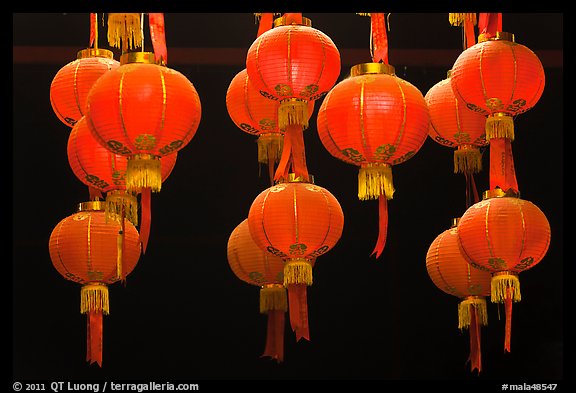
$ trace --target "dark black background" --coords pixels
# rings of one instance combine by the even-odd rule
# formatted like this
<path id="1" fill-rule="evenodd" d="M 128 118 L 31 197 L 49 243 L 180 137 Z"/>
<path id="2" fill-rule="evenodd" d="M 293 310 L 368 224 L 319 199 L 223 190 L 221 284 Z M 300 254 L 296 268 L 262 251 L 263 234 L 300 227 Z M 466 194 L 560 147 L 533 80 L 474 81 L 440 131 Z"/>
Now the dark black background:
<path id="1" fill-rule="evenodd" d="M 465 211 L 465 177 L 453 173 L 453 151 L 428 139 L 418 153 L 408 161 L 392 168 L 396 193 L 390 202 L 387 246 L 379 260 L 369 257 L 377 237 L 377 202 L 362 202 L 357 199 L 357 168 L 333 158 L 321 145 L 316 129 L 316 109 L 305 137 L 308 168 L 317 184 L 329 190 L 339 200 L 345 215 L 345 228 L 337 246 L 316 261 L 313 284 L 308 291 L 311 342 L 297 341 L 286 323 L 284 364 L 260 357 L 265 343 L 266 317 L 258 312 L 258 289 L 239 280 L 227 265 L 226 246 L 230 233 L 246 217 L 253 199 L 269 185 L 266 168 L 258 168 L 255 138 L 234 126 L 225 106 L 227 86 L 243 65 L 171 65 L 191 80 L 202 101 L 202 119 L 195 138 L 179 153 L 175 169 L 152 200 L 152 226 L 148 248 L 124 286 L 116 283 L 110 287 L 111 314 L 104 318 L 103 368 L 85 362 L 86 320 L 79 312 L 79 286 L 61 277 L 52 265 L 47 245 L 52 229 L 88 198 L 88 190 L 74 175 L 67 161 L 66 145 L 70 129 L 56 118 L 49 101 L 50 82 L 60 68 L 76 57 L 74 50 L 59 64 L 13 64 L 13 173 L 12 372 L 14 380 L 119 380 L 334 379 L 520 381 L 544 382 L 564 379 L 563 203 L 564 197 L 563 67 L 546 67 L 546 89 L 535 108 L 515 118 L 514 162 L 522 198 L 535 203 L 546 215 L 553 231 L 549 251 L 540 264 L 521 274 L 522 301 L 513 306 L 512 353 L 503 352 L 503 308 L 488 302 L 489 326 L 482 329 L 482 374 L 470 373 L 468 333 L 458 330 L 457 299 L 444 293 L 431 282 L 425 267 L 426 252 L 432 241 Z M 419 88 L 423 94 L 446 76 L 447 67 L 404 66 L 395 62 L 395 49 L 462 49 L 461 28 L 449 26 L 447 13 L 423 14 L 391 14 L 389 37 L 389 57 L 399 76 Z M 165 18 L 169 60 L 171 47 L 239 47 L 247 50 L 257 35 L 253 14 L 166 14 Z M 88 46 L 89 14 L 13 14 L 13 46 L 66 46 L 80 50 Z M 563 14 L 504 13 L 504 30 L 516 34 L 516 41 L 535 51 L 563 49 Z M 366 63 L 369 59 L 369 19 L 351 13 L 306 14 L 317 28 L 330 36 L 338 48 L 366 48 Z M 484 171 L 475 178 L 479 191 L 487 190 L 489 155 L 483 152 Z M 352 67 L 343 60 L 341 81 Z"/>

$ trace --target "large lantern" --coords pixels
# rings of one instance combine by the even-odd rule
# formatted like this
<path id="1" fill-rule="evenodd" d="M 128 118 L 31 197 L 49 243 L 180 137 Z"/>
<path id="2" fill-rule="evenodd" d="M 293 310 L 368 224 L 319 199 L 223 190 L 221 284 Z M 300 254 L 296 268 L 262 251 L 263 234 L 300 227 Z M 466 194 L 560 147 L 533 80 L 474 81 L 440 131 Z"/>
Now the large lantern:
<path id="1" fill-rule="evenodd" d="M 519 273 L 533 267 L 543 259 L 549 247 L 551 235 L 549 222 L 543 212 L 532 202 L 521 199 L 518 194 L 497 189 L 484 192 L 484 199 L 468 208 L 461 218 L 457 227 L 457 232 L 464 255 L 472 266 L 488 271 L 492 274 L 491 285 L 491 301 L 495 303 L 504 303 L 506 315 L 505 339 L 504 350 L 510 353 L 512 303 L 521 301 Z"/>
<path id="2" fill-rule="evenodd" d="M 94 48 L 89 48 L 77 52 L 77 59 L 67 64 L 59 70 L 51 82 L 50 91 L 50 102 L 54 112 L 61 121 L 72 128 L 86 113 L 87 96 L 94 83 L 104 74 L 111 70 L 118 68 L 120 63 L 113 59 L 113 54 L 110 50 Z"/>
<path id="3" fill-rule="evenodd" d="M 302 131 L 308 127 L 308 102 L 320 98 L 332 88 L 340 73 L 340 53 L 330 37 L 318 30 L 311 27 L 311 21 L 298 12 L 275 19 L 273 28 L 260 35 L 249 48 L 246 60 L 246 69 L 251 82 L 257 90 L 271 99 L 279 101 L 278 114 L 278 127 L 285 132 L 283 153 L 274 177 L 276 181 L 288 178 L 290 170 L 289 162 L 292 161 L 292 173 L 308 180 L 308 171 L 306 167 L 305 152 Z"/>
<path id="4" fill-rule="evenodd" d="M 126 276 L 134 269 L 140 257 L 140 244 L 137 230 L 128 220 L 123 224 L 106 221 L 103 201 L 91 201 L 79 204 L 78 212 L 62 219 L 52 231 L 49 242 L 49 250 L 51 261 L 58 272 L 65 278 L 81 285 L 81 313 L 87 314 L 87 361 L 102 364 L 102 349 L 103 315 L 109 314 L 109 299 L 107 286 L 121 280 L 117 268 L 119 264 L 123 266 L 123 270 Z"/>
<path id="5" fill-rule="evenodd" d="M 292 174 L 286 182 L 280 183 L 265 190 L 258 195 L 250 207 L 248 218 L 249 230 L 254 241 L 260 248 L 283 259 L 284 263 L 284 285 L 288 288 L 290 321 L 298 341 L 301 337 L 309 340 L 308 317 L 306 294 L 306 287 L 313 284 L 312 265 L 314 260 L 334 247 L 340 238 L 343 229 L 344 215 L 338 200 L 327 190 Z"/>
<path id="6" fill-rule="evenodd" d="M 260 287 L 260 313 L 268 315 L 266 343 L 263 356 L 268 356 L 282 363 L 284 356 L 284 335 L 285 313 L 288 308 L 286 289 L 283 284 L 283 275 L 284 263 L 282 259 L 258 247 L 250 235 L 247 218 L 232 231 L 227 244 L 227 256 L 229 265 L 234 274 L 243 281 L 249 284 Z"/>
<path id="7" fill-rule="evenodd" d="M 477 369 L 480 373 L 482 368 L 481 357 L 481 326 L 486 326 L 488 322 L 488 317 L 485 297 L 490 296 L 491 280 L 491 274 L 484 270 L 473 268 L 462 254 L 456 227 L 459 219 L 455 219 L 451 228 L 438 235 L 431 244 L 426 254 L 426 266 L 427 272 L 433 283 L 444 292 L 460 299 L 458 306 L 458 329 L 469 329 L 471 371 Z"/>

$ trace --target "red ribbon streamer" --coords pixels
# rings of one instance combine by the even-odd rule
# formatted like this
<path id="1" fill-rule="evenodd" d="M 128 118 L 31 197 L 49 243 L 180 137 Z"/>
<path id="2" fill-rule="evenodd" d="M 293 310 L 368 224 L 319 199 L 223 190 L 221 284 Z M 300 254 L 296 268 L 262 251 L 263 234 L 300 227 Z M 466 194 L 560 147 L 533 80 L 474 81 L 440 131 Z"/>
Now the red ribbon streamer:
<path id="1" fill-rule="evenodd" d="M 149 13 L 149 22 L 151 39 L 154 50 L 155 56 L 155 60 L 163 62 L 163 64 L 167 64 L 167 49 L 165 36 L 165 32 L 164 13 Z"/>
<path id="2" fill-rule="evenodd" d="M 474 23 L 471 21 L 467 19 L 466 18 L 463 25 L 465 42 L 464 45 L 465 49 L 466 49 L 476 44 L 476 40 L 474 28 Z"/>
<path id="3" fill-rule="evenodd" d="M 287 125 L 284 136 L 284 143 L 281 158 L 275 173 L 274 180 L 278 181 L 288 176 L 290 166 L 292 167 L 292 171 L 296 177 L 302 177 L 307 181 L 309 178 L 309 174 L 307 169 L 305 153 L 305 148 L 303 134 L 303 127 L 299 125 Z"/>
<path id="4" fill-rule="evenodd" d="M 511 335 L 512 321 L 512 300 L 514 288 L 510 287 L 506 288 L 505 309 L 505 337 L 504 348 L 505 352 L 510 352 Z"/>
<path id="5" fill-rule="evenodd" d="M 310 339 L 308 321 L 308 310 L 307 303 L 306 284 L 290 284 L 288 287 L 289 313 L 290 322 L 292 330 L 296 333 L 296 341 L 299 341 L 302 337 L 309 341 Z"/>
<path id="6" fill-rule="evenodd" d="M 479 34 L 484 34 L 490 37 L 495 36 L 497 31 L 500 32 L 502 31 L 502 13 L 480 13 L 478 23 Z"/>
<path id="7" fill-rule="evenodd" d="M 87 315 L 87 352 L 86 361 L 92 363 L 96 362 L 101 368 L 102 366 L 103 338 L 103 316 L 101 311 L 90 311 Z"/>
<path id="8" fill-rule="evenodd" d="M 96 13 L 90 13 L 90 31 L 89 46 L 92 47 L 95 41 L 96 31 Z"/>
<path id="9" fill-rule="evenodd" d="M 386 241 L 387 237 L 388 213 L 387 208 L 387 200 L 386 195 L 382 192 L 379 196 L 379 231 L 377 240 L 376 245 L 371 255 L 376 254 L 376 258 L 379 258 L 385 246 Z"/>
<path id="10" fill-rule="evenodd" d="M 284 310 L 268 310 L 267 335 L 265 349 L 262 356 L 272 358 L 282 363 L 284 359 L 284 336 L 285 314 Z"/>
<path id="11" fill-rule="evenodd" d="M 372 45 L 372 62 L 382 62 L 388 65 L 388 42 L 385 23 L 385 13 L 371 13 L 371 23 Z"/>
<path id="12" fill-rule="evenodd" d="M 103 197 L 101 191 L 93 187 L 89 186 L 88 185 L 89 191 L 89 195 L 90 201 L 98 200 L 103 199 Z"/>
<path id="13" fill-rule="evenodd" d="M 142 245 L 142 253 L 145 253 L 149 237 L 151 224 L 151 187 L 146 187 L 142 189 L 141 196 L 141 221 L 139 237 L 140 241 Z"/>
<path id="14" fill-rule="evenodd" d="M 469 359 L 471 363 L 471 369 L 472 373 L 475 369 L 480 373 L 482 368 L 481 361 L 481 336 L 480 331 L 481 327 L 477 315 L 477 311 L 475 306 L 469 305 L 471 313 L 471 321 L 469 329 L 470 341 L 470 354 Z"/>
<path id="15" fill-rule="evenodd" d="M 511 142 L 510 138 L 490 138 L 490 170 L 489 177 L 490 189 L 494 189 L 498 187 L 505 191 L 509 190 L 511 188 L 517 192 L 519 190 L 515 173 Z"/>
<path id="16" fill-rule="evenodd" d="M 293 24 L 297 24 L 302 25 L 303 23 L 302 13 L 286 13 L 284 14 L 285 20 L 285 24 L 288 25 Z"/>
<path id="17" fill-rule="evenodd" d="M 262 13 L 260 18 L 259 27 L 257 34 L 257 38 L 258 37 L 264 33 L 272 28 L 273 24 L 273 13 Z"/>

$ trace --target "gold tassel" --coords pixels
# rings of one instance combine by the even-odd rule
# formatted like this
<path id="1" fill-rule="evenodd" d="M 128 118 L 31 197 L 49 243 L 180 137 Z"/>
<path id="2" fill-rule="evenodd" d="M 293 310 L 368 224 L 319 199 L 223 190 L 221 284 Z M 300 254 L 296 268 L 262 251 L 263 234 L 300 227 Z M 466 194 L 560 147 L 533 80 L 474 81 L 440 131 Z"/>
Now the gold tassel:
<path id="1" fill-rule="evenodd" d="M 371 13 L 355 13 L 360 16 L 371 17 Z"/>
<path id="2" fill-rule="evenodd" d="M 289 259 L 285 261 L 284 270 L 283 269 L 284 277 L 284 285 L 285 287 L 291 284 L 305 284 L 309 286 L 313 284 L 312 271 L 312 266 L 310 261 L 306 259 L 302 258 L 295 258 L 293 259 Z"/>
<path id="3" fill-rule="evenodd" d="M 470 327 L 471 321 L 471 307 L 476 308 L 476 313 L 479 323 L 483 326 L 487 326 L 487 320 L 488 316 L 487 311 L 486 301 L 484 297 L 472 296 L 468 296 L 458 304 L 459 329 L 465 329 Z"/>
<path id="4" fill-rule="evenodd" d="M 138 226 L 138 205 L 136 196 L 124 190 L 112 190 L 106 194 L 105 211 L 106 222 L 111 221 L 120 223 L 122 213 L 122 209 L 124 209 L 125 218 L 129 220 L 134 226 Z"/>
<path id="5" fill-rule="evenodd" d="M 126 190 L 134 192 L 140 192 L 144 188 L 150 188 L 152 192 L 160 192 L 162 183 L 161 170 L 161 162 L 159 157 L 148 154 L 137 154 L 128 159 L 126 174 Z"/>
<path id="6" fill-rule="evenodd" d="M 260 134 L 257 140 L 258 148 L 258 160 L 260 163 L 267 164 L 270 162 L 269 159 L 272 159 L 274 163 L 279 162 L 282 152 L 284 139 L 283 134 L 279 133 L 263 133 L 265 134 Z"/>
<path id="7" fill-rule="evenodd" d="M 491 301 L 495 303 L 504 303 L 507 296 L 507 288 L 513 288 L 513 296 L 512 298 L 513 302 L 517 302 L 521 301 L 520 282 L 517 274 L 513 272 L 506 271 L 502 272 L 498 272 L 493 275 L 491 281 Z"/>
<path id="8" fill-rule="evenodd" d="M 481 172 L 482 168 L 482 157 L 480 152 L 478 148 L 470 145 L 460 145 L 457 150 L 454 151 L 454 173 L 466 173 L 470 174 L 477 173 Z"/>
<path id="9" fill-rule="evenodd" d="M 486 132 L 486 140 L 488 141 L 492 138 L 507 138 L 513 141 L 514 139 L 514 128 L 513 117 L 507 114 L 503 113 L 496 113 L 487 117 L 485 128 Z"/>
<path id="10" fill-rule="evenodd" d="M 461 26 L 466 20 L 470 21 L 474 24 L 472 25 L 477 25 L 477 22 L 476 13 L 449 13 L 449 19 L 450 25 L 455 26 Z"/>
<path id="11" fill-rule="evenodd" d="M 394 189 L 392 175 L 392 167 L 388 164 L 376 163 L 363 166 L 359 169 L 358 184 L 358 198 L 361 200 L 378 199 L 382 192 L 383 189 L 388 200 L 393 198 Z"/>
<path id="12" fill-rule="evenodd" d="M 272 310 L 280 310 L 286 312 L 288 309 L 288 303 L 287 298 L 286 289 L 283 285 L 279 284 L 268 284 L 260 289 L 260 313 L 264 314 Z"/>
<path id="13" fill-rule="evenodd" d="M 308 111 L 308 102 L 299 99 L 291 98 L 293 99 L 282 100 L 278 108 L 278 128 L 283 131 L 290 125 L 298 125 L 303 127 L 303 129 L 307 129 L 309 116 Z"/>
<path id="14" fill-rule="evenodd" d="M 122 52 L 142 47 L 143 37 L 141 27 L 141 17 L 140 13 L 108 13 L 108 41 L 110 46 L 120 48 Z"/>
<path id="15" fill-rule="evenodd" d="M 103 283 L 90 283 L 82 286 L 81 291 L 81 313 L 84 314 L 94 311 L 100 311 L 104 314 L 109 314 L 109 298 L 107 285 Z"/>

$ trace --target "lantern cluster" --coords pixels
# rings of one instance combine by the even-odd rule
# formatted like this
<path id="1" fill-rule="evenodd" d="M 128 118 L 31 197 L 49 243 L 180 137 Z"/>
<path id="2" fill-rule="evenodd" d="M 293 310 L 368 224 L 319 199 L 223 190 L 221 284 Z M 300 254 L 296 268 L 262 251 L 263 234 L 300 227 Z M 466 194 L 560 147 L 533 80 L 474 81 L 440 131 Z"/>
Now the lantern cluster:
<path id="1" fill-rule="evenodd" d="M 68 161 L 75 176 L 88 187 L 90 200 L 81 204 L 78 213 L 61 221 L 53 231 L 50 240 L 50 255 L 55 268 L 67 279 L 82 284 L 82 313 L 88 314 L 87 361 L 102 364 L 102 315 L 109 312 L 108 297 L 106 285 L 125 280 L 147 247 L 151 218 L 151 192 L 159 192 L 162 184 L 171 173 L 176 163 L 177 153 L 189 143 L 197 131 L 201 115 L 200 99 L 193 85 L 183 74 L 166 66 L 167 58 L 165 43 L 163 14 L 148 14 L 154 52 L 132 52 L 128 50 L 143 47 L 142 30 L 142 14 L 117 14 L 108 14 L 108 43 L 121 49 L 122 55 L 119 62 L 113 59 L 113 51 L 98 48 L 96 14 L 91 14 L 91 48 L 80 51 L 77 59 L 60 69 L 52 81 L 50 92 L 50 100 L 55 113 L 60 120 L 71 128 L 67 146 Z"/>

